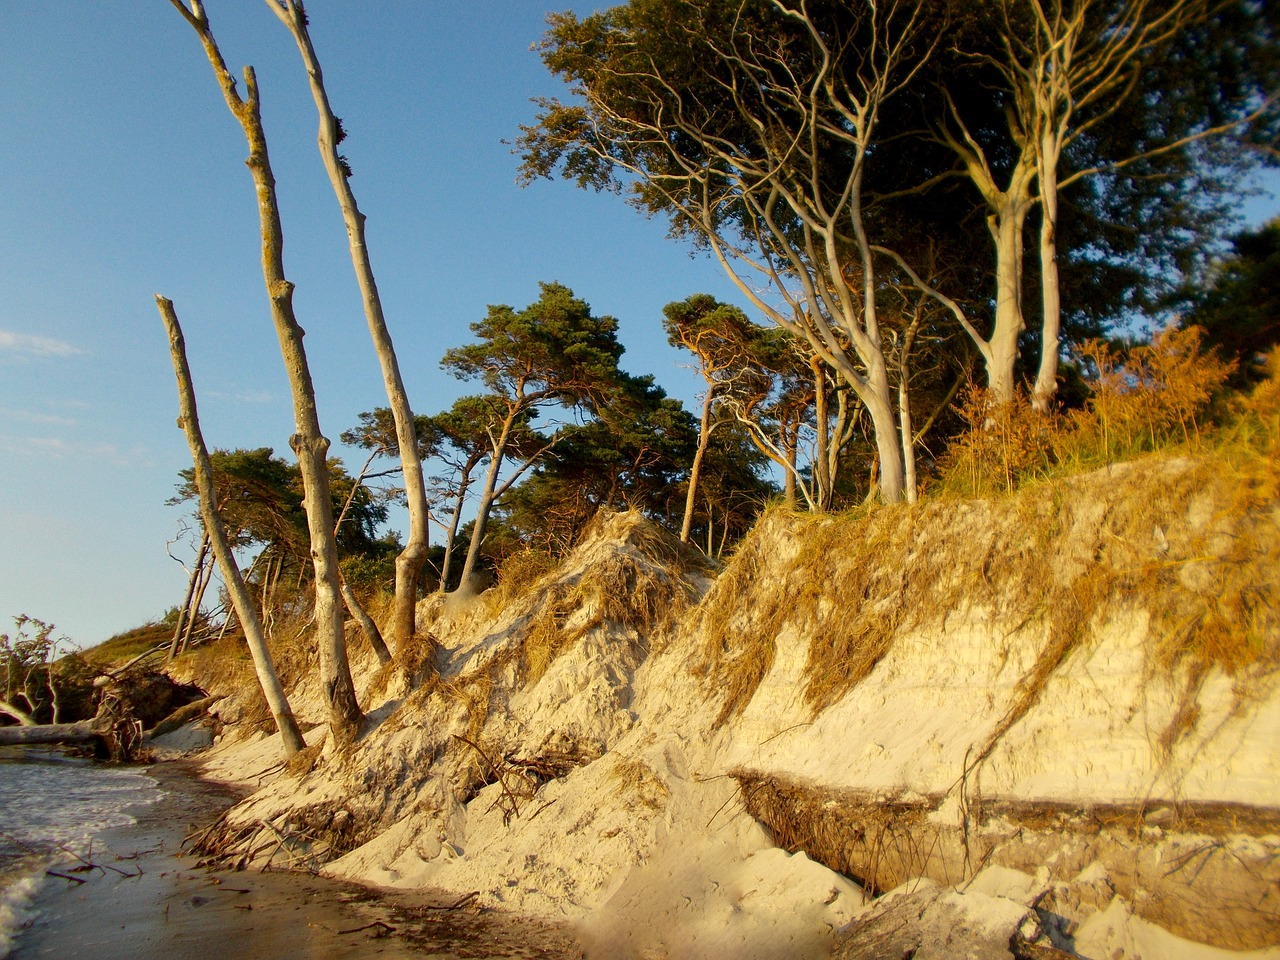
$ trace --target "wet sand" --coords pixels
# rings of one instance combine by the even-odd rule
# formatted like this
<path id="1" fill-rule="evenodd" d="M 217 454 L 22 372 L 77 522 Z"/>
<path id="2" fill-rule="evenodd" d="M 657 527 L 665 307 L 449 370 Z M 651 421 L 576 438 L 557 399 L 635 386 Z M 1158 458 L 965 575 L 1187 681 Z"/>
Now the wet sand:
<path id="1" fill-rule="evenodd" d="M 237 799 L 228 788 L 195 778 L 198 767 L 184 760 L 155 765 L 145 772 L 158 780 L 165 795 L 155 804 L 131 811 L 139 823 L 107 832 L 95 844 L 86 864 L 57 868 L 72 880 L 50 876 L 38 904 L 40 916 L 17 940 L 12 959 L 157 960 L 179 957 L 215 957 L 219 960 L 338 960 L 342 958 L 535 958 L 541 960 L 580 958 L 582 954 L 569 932 L 510 915 L 457 904 L 457 895 L 379 890 L 298 873 L 206 870 L 182 851 L 182 839 Z"/>

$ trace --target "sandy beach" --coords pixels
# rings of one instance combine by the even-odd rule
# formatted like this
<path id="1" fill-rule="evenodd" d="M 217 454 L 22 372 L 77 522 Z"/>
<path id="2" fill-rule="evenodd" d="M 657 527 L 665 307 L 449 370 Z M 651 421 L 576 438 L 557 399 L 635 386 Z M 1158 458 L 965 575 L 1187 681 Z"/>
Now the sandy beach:
<path id="1" fill-rule="evenodd" d="M 198 778 L 198 764 L 173 760 L 146 769 L 165 793 L 157 803 L 131 811 L 138 823 L 106 832 L 92 848 L 93 868 L 65 869 L 66 880 L 52 876 L 38 904 L 39 918 L 17 939 L 12 960 L 82 957 L 98 960 L 144 960 L 215 955 L 220 960 L 277 960 L 281 958 L 332 960 L 354 956 L 399 960 L 411 958 L 578 958 L 582 954 L 569 932 L 517 917 L 457 904 L 458 896 L 380 890 L 299 873 L 201 869 L 182 849 L 183 839 L 237 798 L 228 787 Z"/>

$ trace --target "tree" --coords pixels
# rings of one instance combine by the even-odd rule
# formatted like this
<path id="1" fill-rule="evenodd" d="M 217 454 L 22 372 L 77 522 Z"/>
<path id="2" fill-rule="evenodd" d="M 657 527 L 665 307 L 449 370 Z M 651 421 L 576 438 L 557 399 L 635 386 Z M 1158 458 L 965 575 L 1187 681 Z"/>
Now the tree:
<path id="1" fill-rule="evenodd" d="M 248 166 L 252 174 L 258 198 L 264 279 L 293 399 L 296 431 L 289 442 L 298 459 L 305 487 L 305 506 L 315 580 L 315 619 L 322 689 L 329 708 L 330 731 L 336 743 L 346 744 L 355 738 L 363 721 L 348 663 L 342 617 L 340 580 L 327 463 L 329 442 L 320 429 L 314 391 L 303 343 L 303 331 L 295 316 L 292 303 L 293 284 L 287 280 L 282 262 L 283 235 L 261 114 L 256 78 L 250 66 L 243 71 L 248 97 L 242 98 L 218 48 L 201 2 L 193 0 L 190 8 L 181 0 L 170 1 L 199 36 L 229 110 L 241 125 L 249 150 Z"/>
<path id="2" fill-rule="evenodd" d="M 0 685 L 0 714 L 7 715 L 21 726 L 32 727 L 39 725 L 45 716 L 52 725 L 61 722 L 58 685 L 55 679 L 54 666 L 65 638 L 54 637 L 55 625 L 24 615 L 14 617 L 14 634 L 0 634 L 0 668 L 3 672 Z"/>
<path id="3" fill-rule="evenodd" d="M 581 20 L 571 13 L 554 15 L 540 50 L 547 67 L 570 83 L 582 102 L 544 101 L 536 125 L 522 128 L 523 180 L 558 174 L 598 189 L 618 189 L 626 182 L 639 209 L 670 215 L 675 233 L 706 244 L 742 293 L 769 319 L 802 340 L 850 387 L 869 414 L 881 463 L 880 494 L 889 503 L 905 495 L 902 454 L 877 309 L 876 267 L 864 215 L 864 182 L 883 109 L 926 61 L 932 48 L 923 31 L 931 4 L 908 2 L 807 3 L 761 0 L 727 4 L 698 0 L 635 0 Z M 757 277 L 776 291 L 782 305 L 767 302 L 758 292 Z"/>
<path id="4" fill-rule="evenodd" d="M 405 649 L 416 635 L 415 614 L 418 582 L 429 551 L 429 508 L 415 431 L 416 425 L 384 315 L 365 239 L 365 217 L 359 210 L 349 182 L 351 170 L 337 148 L 346 135 L 341 123 L 332 111 L 324 85 L 322 72 L 308 32 L 306 13 L 298 0 L 266 0 L 268 6 L 290 31 L 303 58 L 319 118 L 318 142 L 321 156 L 343 214 L 353 266 L 361 292 L 364 310 L 381 369 L 394 424 L 404 483 L 404 494 L 409 516 L 409 536 L 397 560 L 394 614 L 394 637 L 398 649 Z"/>
<path id="5" fill-rule="evenodd" d="M 936 64 L 939 84 L 945 109 L 928 115 L 935 140 L 954 153 L 962 172 L 981 195 L 994 245 L 995 303 L 990 336 L 984 336 L 959 304 L 928 284 L 921 286 L 953 312 L 983 356 L 990 391 L 998 403 L 1013 398 L 1019 337 L 1026 326 L 1023 302 L 1026 222 L 1039 212 L 1038 268 L 1041 301 L 1039 364 L 1032 403 L 1045 410 L 1056 389 L 1063 316 L 1062 269 L 1075 253 L 1096 277 L 1101 266 L 1123 267 L 1116 258 L 1128 259 L 1131 281 L 1135 259 L 1155 259 L 1167 274 L 1167 257 L 1176 247 L 1203 242 L 1203 226 L 1217 222 L 1215 202 L 1230 185 L 1228 173 L 1246 163 L 1244 150 L 1203 156 L 1209 138 L 1246 130 L 1249 122 L 1272 112 L 1276 76 L 1274 34 L 1261 4 L 1204 0 L 1003 0 L 964 12 L 953 56 Z M 1062 244 L 1063 191 L 1077 184 L 1077 215 L 1096 211 L 1088 232 L 1076 234 L 1074 251 Z M 1105 226 L 1107 207 L 1120 210 L 1129 228 L 1140 210 L 1143 230 L 1126 229 L 1118 248 Z M 1092 196 L 1079 188 L 1094 177 L 1103 180 Z M 1186 180 L 1199 174 L 1200 185 L 1187 191 Z"/>
<path id="6" fill-rule="evenodd" d="M 698 371 L 706 384 L 699 421 L 698 442 L 689 473 L 680 537 L 681 542 L 689 542 L 697 503 L 698 485 L 713 431 L 730 421 L 713 417 L 719 395 L 731 382 L 751 374 L 751 344 L 761 331 L 751 323 L 740 309 L 720 302 L 708 294 L 696 294 L 681 301 L 671 303 L 664 307 L 664 327 L 673 346 L 682 346 L 694 354 L 698 362 Z"/>
<path id="7" fill-rule="evenodd" d="M 1213 265 L 1206 275 L 1179 291 L 1184 310 L 1180 321 L 1183 327 L 1198 326 L 1204 330 L 1206 347 L 1216 346 L 1225 360 L 1237 362 L 1232 382 L 1239 389 L 1267 378 L 1265 355 L 1274 351 L 1280 342 L 1280 221 L 1280 217 L 1256 229 L 1239 232 L 1231 241 L 1232 251 Z"/>
<path id="8" fill-rule="evenodd" d="M 193 482 L 199 496 L 200 512 L 207 535 L 247 640 L 258 681 L 281 736 L 286 756 L 292 756 L 305 747 L 305 743 L 273 664 L 261 624 L 234 557 L 231 542 L 217 509 L 218 496 L 213 479 L 212 467 L 199 425 L 195 395 L 180 325 L 172 302 L 157 294 L 156 303 L 167 331 L 179 396 L 179 425 L 185 432 L 193 459 Z"/>
<path id="9" fill-rule="evenodd" d="M 582 529 L 601 510 L 636 509 L 655 521 L 671 526 L 673 507 L 697 444 L 695 422 L 679 402 L 670 397 L 649 378 L 620 373 L 611 392 L 603 397 L 592 416 L 583 423 L 563 426 L 558 441 L 532 473 L 503 499 L 499 513 L 506 528 L 522 543 L 556 555 L 572 547 Z"/>
<path id="10" fill-rule="evenodd" d="M 757 447 L 742 424 L 732 419 L 718 421 L 703 456 L 704 471 L 698 487 L 699 494 L 694 503 L 689 541 L 698 543 L 706 556 L 721 556 L 726 548 L 740 540 L 749 531 L 766 502 L 778 494 L 778 488 L 768 477 L 769 460 Z"/>
<path id="11" fill-rule="evenodd" d="M 471 589 L 491 509 L 497 499 L 558 439 L 556 434 L 542 441 L 530 422 L 538 411 L 551 407 L 592 406 L 615 378 L 622 348 L 616 337 L 617 323 L 613 317 L 598 317 L 565 286 L 555 283 L 542 283 L 540 300 L 519 311 L 505 305 L 490 306 L 486 319 L 470 325 L 479 342 L 447 351 L 441 365 L 462 379 L 478 379 L 489 389 L 485 399 L 492 413 L 485 421 L 489 444 L 488 465 L 463 570 L 460 589 Z M 522 437 L 537 447 L 521 449 L 521 462 L 515 471 L 503 478 L 502 465 Z"/>

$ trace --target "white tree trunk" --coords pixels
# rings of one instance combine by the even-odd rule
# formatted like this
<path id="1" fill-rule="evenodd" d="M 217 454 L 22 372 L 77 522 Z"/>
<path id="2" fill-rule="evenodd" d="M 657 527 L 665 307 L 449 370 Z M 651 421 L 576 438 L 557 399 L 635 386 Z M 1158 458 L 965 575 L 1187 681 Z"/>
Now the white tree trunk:
<path id="1" fill-rule="evenodd" d="M 181 329 L 172 302 L 157 294 L 156 302 L 168 334 L 172 362 L 178 387 L 180 417 L 177 421 L 186 434 L 193 461 L 193 475 L 205 531 L 245 634 L 259 684 L 281 734 L 286 756 L 291 756 L 306 746 L 294 717 L 286 695 L 276 673 L 257 613 L 232 552 L 224 525 L 216 508 L 216 494 L 209 457 L 200 430 L 195 397 Z"/>
<path id="2" fill-rule="evenodd" d="M 349 743 L 357 736 L 364 718 L 357 701 L 345 644 L 333 510 L 327 463 L 329 442 L 320 429 L 314 391 L 303 343 L 304 332 L 296 320 L 292 305 L 293 284 L 285 278 L 282 255 L 283 237 L 276 194 L 262 122 L 255 74 L 250 66 L 243 70 L 248 99 L 241 98 L 213 37 L 203 6 L 195 3 L 189 11 L 181 0 L 170 0 L 199 34 L 228 106 L 242 128 L 249 148 L 248 166 L 253 176 L 258 200 L 264 279 L 293 401 L 296 431 L 289 442 L 298 458 L 302 479 L 315 582 L 315 622 L 322 688 L 329 708 L 330 732 L 338 745 Z"/>
<path id="3" fill-rule="evenodd" d="M 1056 227 L 1058 220 L 1058 201 L 1057 178 L 1058 155 L 1052 135 L 1046 132 L 1041 150 L 1040 192 L 1042 217 L 1039 249 L 1041 270 L 1042 312 L 1041 358 L 1032 397 L 1033 407 L 1038 411 L 1047 412 L 1057 389 L 1057 379 L 1060 351 L 1061 315 L 1061 296 L 1056 244 Z"/>
<path id="4" fill-rule="evenodd" d="M 429 511 L 422 466 L 419 456 L 414 418 L 383 311 L 365 239 L 365 217 L 359 210 L 337 145 L 342 135 L 340 124 L 330 107 L 319 62 L 311 42 L 302 10 L 293 0 L 265 0 L 290 31 L 304 60 L 319 118 L 318 145 L 346 225 L 352 262 L 362 297 L 366 319 L 382 371 L 386 393 L 395 424 L 409 517 L 409 537 L 395 564 L 394 642 L 400 651 L 415 640 L 417 587 L 429 550 Z"/>
<path id="5" fill-rule="evenodd" d="M 711 413 L 714 400 L 714 385 L 709 379 L 701 411 L 698 444 L 690 470 L 685 507 L 680 536 L 680 542 L 685 543 L 689 542 L 696 499 L 697 485 L 700 477 L 702 465 L 708 447 L 711 430 Z"/>
<path id="6" fill-rule="evenodd" d="M 1030 208 L 1029 190 L 1029 184 L 1024 188 L 1020 186 L 1019 191 L 1006 197 L 989 221 L 996 252 L 996 299 L 994 325 L 989 340 L 989 352 L 984 355 L 987 371 L 988 387 L 997 405 L 1013 401 L 1015 390 L 1015 370 L 1018 357 L 1018 340 L 1026 326 L 1022 307 L 1023 245 L 1025 221 Z"/>

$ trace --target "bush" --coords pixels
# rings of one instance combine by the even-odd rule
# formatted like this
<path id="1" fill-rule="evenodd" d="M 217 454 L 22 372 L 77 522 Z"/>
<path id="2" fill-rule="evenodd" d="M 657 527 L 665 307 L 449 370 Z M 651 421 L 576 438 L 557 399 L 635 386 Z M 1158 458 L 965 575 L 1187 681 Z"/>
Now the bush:
<path id="1" fill-rule="evenodd" d="M 1212 419 L 1213 408 L 1235 366 L 1202 349 L 1204 331 L 1193 327 L 1162 329 L 1147 343 L 1122 350 L 1101 341 L 1088 341 L 1077 353 L 1091 395 L 1085 407 L 1060 414 L 1036 412 L 1020 394 L 1012 403 L 996 404 L 987 391 L 972 386 L 963 397 L 959 412 L 969 427 L 953 442 L 942 462 L 942 489 L 965 496 L 985 496 L 1011 492 L 1022 483 L 1057 473 L 1092 468 L 1176 445 L 1197 450 Z M 1265 383 L 1259 388 L 1254 419 L 1257 428 L 1275 430 L 1275 403 L 1280 400 L 1280 387 L 1271 381 L 1277 400 L 1266 400 Z"/>

